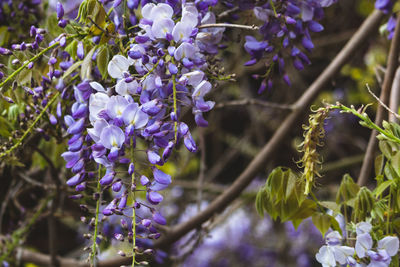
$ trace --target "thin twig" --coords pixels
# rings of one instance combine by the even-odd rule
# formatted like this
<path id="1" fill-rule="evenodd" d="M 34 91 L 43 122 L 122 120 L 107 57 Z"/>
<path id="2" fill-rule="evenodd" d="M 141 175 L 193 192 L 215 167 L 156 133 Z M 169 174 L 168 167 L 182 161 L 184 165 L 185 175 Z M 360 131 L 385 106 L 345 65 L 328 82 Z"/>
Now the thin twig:
<path id="1" fill-rule="evenodd" d="M 400 115 L 399 115 L 392 110 L 376 96 L 371 90 L 368 84 L 366 84 L 367 89 L 368 91 L 379 103 L 381 105 L 389 112 L 398 119 L 400 118 Z"/>
<path id="2" fill-rule="evenodd" d="M 268 108 L 282 109 L 287 110 L 293 110 L 293 106 L 291 105 L 275 103 L 264 101 L 257 99 L 242 99 L 240 100 L 235 100 L 216 104 L 214 108 L 216 109 L 223 108 L 231 106 L 242 106 L 253 105 L 257 105 Z"/>
<path id="3" fill-rule="evenodd" d="M 217 16 L 218 18 L 219 19 L 224 18 L 224 17 L 229 15 L 230 13 L 235 12 L 239 10 L 239 8 L 240 7 L 236 6 L 231 9 L 227 10 L 223 12 Z"/>
<path id="4" fill-rule="evenodd" d="M 213 24 L 205 24 L 201 25 L 198 27 L 199 29 L 208 28 L 225 28 L 223 27 L 230 28 L 236 28 L 250 30 L 259 30 L 259 27 L 255 25 L 244 25 L 238 24 L 220 23 L 215 23 Z"/>
<path id="5" fill-rule="evenodd" d="M 388 56 L 388 61 L 381 92 L 379 99 L 382 101 L 380 102 L 387 104 L 390 95 L 390 91 L 393 81 L 396 69 L 397 69 L 400 49 L 400 15 L 397 19 L 396 27 L 394 35 Z M 365 185 L 370 175 L 372 169 L 374 158 L 374 153 L 377 146 L 377 141 L 376 137 L 377 133 L 374 129 L 371 134 L 369 140 L 363 163 L 360 172 L 357 182 L 359 186 Z M 384 119 L 385 113 L 385 108 L 381 105 L 379 105 L 374 123 L 379 126 Z"/>

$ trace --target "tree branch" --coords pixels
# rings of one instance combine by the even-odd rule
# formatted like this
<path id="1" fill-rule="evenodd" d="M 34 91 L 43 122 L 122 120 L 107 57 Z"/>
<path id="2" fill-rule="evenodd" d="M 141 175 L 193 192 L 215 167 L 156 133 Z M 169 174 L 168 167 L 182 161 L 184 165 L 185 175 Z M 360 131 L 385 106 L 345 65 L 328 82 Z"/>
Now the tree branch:
<path id="1" fill-rule="evenodd" d="M 398 61 L 400 49 L 400 16 L 398 16 L 394 35 L 390 49 L 388 57 L 388 61 L 381 92 L 379 99 L 387 106 L 390 94 L 390 90 L 392 85 L 396 69 L 398 65 Z M 360 172 L 358 179 L 357 184 L 361 186 L 365 185 L 370 174 L 373 165 L 374 157 L 374 153 L 376 148 L 377 142 L 376 136 L 378 131 L 373 130 L 370 136 L 367 148 L 362 166 Z M 385 108 L 379 104 L 374 124 L 380 125 L 384 119 L 385 113 Z"/>
<path id="2" fill-rule="evenodd" d="M 205 24 L 198 26 L 199 29 L 206 28 L 225 28 L 223 27 L 230 28 L 236 28 L 250 30 L 259 30 L 259 27 L 255 25 L 243 25 L 239 24 L 221 23 L 217 23 L 213 24 Z"/>
<path id="3" fill-rule="evenodd" d="M 239 100 L 235 100 L 227 102 L 221 103 L 216 104 L 214 108 L 216 109 L 223 108 L 231 106 L 240 106 L 253 105 L 257 105 L 268 108 L 282 109 L 287 110 L 292 110 L 293 106 L 291 105 L 269 102 L 257 99 L 243 99 Z"/>
<path id="4" fill-rule="evenodd" d="M 395 112 L 399 111 L 398 110 L 400 97 L 400 67 L 398 67 L 393 81 L 391 90 L 390 99 L 389 109 Z M 391 114 L 389 114 L 389 121 L 392 122 L 398 122 L 395 115 Z"/>

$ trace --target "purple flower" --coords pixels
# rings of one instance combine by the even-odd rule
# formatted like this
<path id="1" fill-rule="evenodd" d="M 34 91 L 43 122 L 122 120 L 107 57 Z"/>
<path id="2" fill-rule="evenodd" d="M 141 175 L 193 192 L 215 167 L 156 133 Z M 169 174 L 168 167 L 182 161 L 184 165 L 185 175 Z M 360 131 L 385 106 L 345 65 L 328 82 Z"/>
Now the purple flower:
<path id="1" fill-rule="evenodd" d="M 175 25 L 175 24 L 173 20 L 169 18 L 161 18 L 163 19 L 158 19 L 155 21 L 154 22 L 151 29 L 152 33 L 152 35 L 156 38 L 166 39 L 168 34 L 171 34 L 172 31 Z"/>
<path id="2" fill-rule="evenodd" d="M 153 214 L 153 220 L 157 223 L 161 225 L 165 225 L 166 223 L 166 219 L 159 213 L 157 212 Z"/>
<path id="3" fill-rule="evenodd" d="M 68 179 L 66 183 L 67 183 L 68 186 L 75 186 L 82 182 L 84 178 L 84 175 L 83 175 L 79 173 L 75 175 L 72 178 Z"/>
<path id="4" fill-rule="evenodd" d="M 385 13 L 387 13 L 391 11 L 393 4 L 391 0 L 376 0 L 375 4 L 375 8 L 380 10 L 384 12 Z"/>
<path id="5" fill-rule="evenodd" d="M 115 174 L 116 173 L 110 172 L 108 173 L 106 173 L 105 176 L 104 176 L 100 179 L 99 183 L 104 186 L 107 185 L 111 184 L 114 178 Z"/>
<path id="6" fill-rule="evenodd" d="M 115 148 L 119 149 L 121 147 L 125 140 L 125 136 L 122 130 L 118 127 L 113 125 L 109 125 L 103 129 L 101 133 L 99 142 L 106 148 L 111 149 Z"/>
<path id="7" fill-rule="evenodd" d="M 184 58 L 189 58 L 189 59 L 194 57 L 196 52 L 196 47 L 191 44 L 184 42 L 175 50 L 174 55 L 175 59 L 179 61 Z"/>
<path id="8" fill-rule="evenodd" d="M 359 258 L 362 258 L 366 256 L 368 251 L 372 248 L 373 241 L 369 233 L 365 233 L 357 235 L 355 249 L 356 253 Z"/>
<path id="9" fill-rule="evenodd" d="M 113 119 L 117 118 L 121 118 L 123 113 L 125 109 L 128 105 L 128 101 L 123 97 L 118 95 L 116 96 L 111 96 L 110 100 L 108 101 L 106 105 L 107 109 L 107 113 L 110 118 Z"/>
<path id="10" fill-rule="evenodd" d="M 57 2 L 57 4 L 56 11 L 58 20 L 61 20 L 64 15 L 64 9 L 61 3 L 59 2 Z"/>
<path id="11" fill-rule="evenodd" d="M 163 200 L 163 196 L 157 192 L 151 191 L 152 192 L 148 192 L 146 196 L 148 201 L 152 204 L 155 205 L 159 204 Z"/>
<path id="12" fill-rule="evenodd" d="M 97 143 L 100 141 L 100 136 L 102 132 L 102 130 L 106 127 L 110 125 L 103 119 L 98 119 L 100 120 L 96 120 L 94 124 L 94 127 L 92 128 L 87 129 L 87 131 L 91 138 Z"/>
<path id="13" fill-rule="evenodd" d="M 143 112 L 137 103 L 129 103 L 131 104 L 127 105 L 122 114 L 122 117 L 125 124 L 126 125 L 131 128 L 131 132 L 133 133 L 133 130 L 138 129 L 145 127 L 149 119 L 147 114 Z"/>
<path id="14" fill-rule="evenodd" d="M 170 175 L 166 174 L 162 171 L 156 168 L 153 169 L 153 174 L 155 181 L 159 183 L 164 185 L 168 185 L 172 182 L 171 177 Z"/>
<path id="15" fill-rule="evenodd" d="M 77 49 L 77 57 L 82 60 L 83 60 L 85 55 L 84 56 L 84 51 L 83 42 L 79 41 L 81 42 L 78 42 Z"/>

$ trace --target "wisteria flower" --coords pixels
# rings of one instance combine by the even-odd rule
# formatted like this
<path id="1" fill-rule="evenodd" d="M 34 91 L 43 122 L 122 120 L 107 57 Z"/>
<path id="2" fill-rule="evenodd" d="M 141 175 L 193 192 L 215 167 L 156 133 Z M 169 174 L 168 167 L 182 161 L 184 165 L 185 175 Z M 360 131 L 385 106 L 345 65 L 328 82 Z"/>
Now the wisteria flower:
<path id="1" fill-rule="evenodd" d="M 127 125 L 127 133 L 129 133 L 129 135 L 132 135 L 134 130 L 143 128 L 147 124 L 149 117 L 146 113 L 143 112 L 137 103 L 129 103 L 124 110 L 122 115 L 125 125 Z"/>

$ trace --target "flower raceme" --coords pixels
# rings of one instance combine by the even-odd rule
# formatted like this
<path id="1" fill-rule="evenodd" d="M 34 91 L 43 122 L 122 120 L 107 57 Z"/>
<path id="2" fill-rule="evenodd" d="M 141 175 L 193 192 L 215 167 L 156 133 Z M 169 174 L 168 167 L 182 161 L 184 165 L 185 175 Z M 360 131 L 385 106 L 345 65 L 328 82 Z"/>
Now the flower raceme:
<path id="1" fill-rule="evenodd" d="M 90 171 L 93 161 L 105 171 L 98 181 L 103 191 L 111 187 L 113 199 L 100 209 L 104 216 L 126 215 L 133 210 L 147 210 L 144 216 L 159 224 L 166 224 L 166 219 L 151 205 L 158 205 L 163 199 L 161 192 L 172 183 L 171 177 L 158 168 L 168 160 L 174 149 L 180 141 L 190 152 L 197 152 L 197 147 L 187 124 L 179 120 L 182 107 L 191 107 L 197 125 L 203 127 L 208 125 L 202 114 L 214 108 L 214 102 L 205 99 L 212 89 L 212 85 L 207 76 L 207 56 L 213 56 L 217 51 L 217 40 L 222 38 L 223 28 L 217 30 L 199 29 L 200 24 L 215 21 L 215 15 L 206 8 L 200 9 L 193 3 L 184 3 L 180 8 L 177 4 L 163 3 L 147 3 L 141 9 L 141 18 L 137 25 L 140 29 L 130 40 L 124 54 L 114 55 L 108 63 L 106 69 L 110 79 L 102 80 L 93 72 L 95 79 L 85 78 L 73 87 L 73 103 L 69 114 L 64 117 L 67 132 L 71 135 L 67 152 L 62 154 L 74 176 L 66 182 L 80 192 L 85 189 L 88 179 L 94 179 L 94 174 Z M 145 147 L 148 163 L 136 169 L 137 142 Z M 137 191 L 137 187 L 146 191 L 146 200 L 135 200 L 129 207 L 127 200 L 128 193 Z M 143 226 L 149 238 L 160 237 L 155 228 L 147 223 Z M 77 59 L 86 60 L 84 42 L 77 42 Z M 117 170 L 123 168 L 127 170 L 131 178 L 129 182 L 122 177 Z M 150 164 L 153 178 L 147 177 L 140 172 Z M 74 62 L 70 60 L 60 62 L 68 69 Z M 62 7 L 58 6 L 58 19 L 63 17 Z M 81 194 L 72 197 L 81 198 Z"/>
<path id="2" fill-rule="evenodd" d="M 285 63 L 290 57 L 294 67 L 298 70 L 302 70 L 304 66 L 311 64 L 305 52 L 310 52 L 314 47 L 311 37 L 311 33 L 316 32 L 320 32 L 324 29 L 322 25 L 316 21 L 323 19 L 324 13 L 323 8 L 328 7 L 338 0 L 333 0 L 285 1 L 272 0 L 260 6 L 252 7 L 255 17 L 264 24 L 258 29 L 263 39 L 259 41 L 253 36 L 246 36 L 246 41 L 244 45 L 245 50 L 250 54 L 251 59 L 245 63 L 245 66 L 253 65 L 263 58 L 267 55 L 269 59 L 265 63 L 267 70 L 266 74 L 262 76 L 264 78 L 259 91 L 260 94 L 267 88 L 272 88 L 271 69 L 275 64 L 287 85 L 291 84 L 290 80 L 285 70 Z"/>

